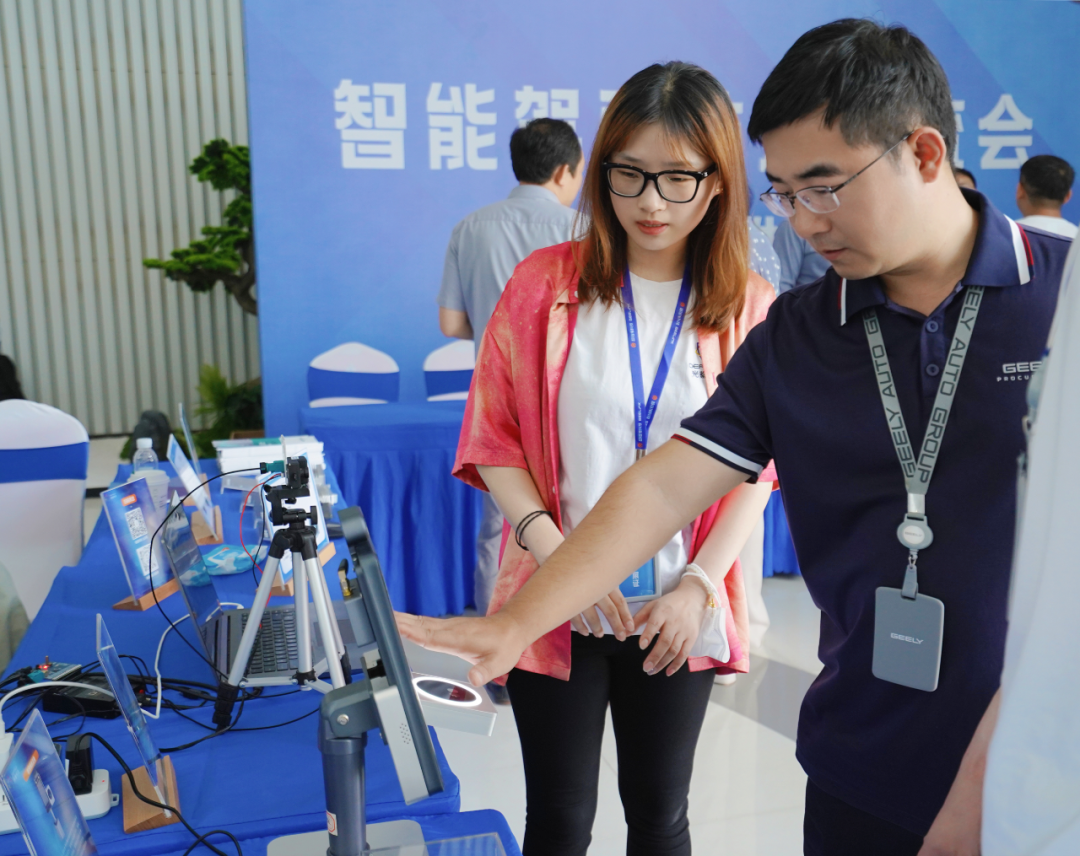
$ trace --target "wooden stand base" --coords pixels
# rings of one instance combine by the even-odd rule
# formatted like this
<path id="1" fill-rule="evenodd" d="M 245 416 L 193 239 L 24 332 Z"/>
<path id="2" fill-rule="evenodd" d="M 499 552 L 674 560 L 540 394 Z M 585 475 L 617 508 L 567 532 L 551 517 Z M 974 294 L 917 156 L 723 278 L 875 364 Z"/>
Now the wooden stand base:
<path id="1" fill-rule="evenodd" d="M 130 596 L 113 605 L 113 609 L 122 610 L 143 611 L 155 607 L 155 593 L 158 602 L 162 601 L 179 590 L 179 585 L 177 579 L 173 578 L 161 585 L 156 586 L 155 590 L 146 594 L 138 599 Z"/>
<path id="2" fill-rule="evenodd" d="M 162 810 L 143 802 L 136 797 L 127 776 L 122 775 L 123 829 L 125 833 L 139 832 L 178 823 L 179 819 L 174 811 L 169 816 Z M 181 811 L 174 769 L 170 756 L 163 756 L 159 766 L 159 782 L 165 803 Z M 141 765 L 133 770 L 138 791 L 144 796 L 159 801 L 147 771 Z"/>
<path id="3" fill-rule="evenodd" d="M 318 558 L 321 566 L 325 566 L 334 556 L 336 553 L 336 549 L 334 544 L 331 540 L 318 554 Z"/>
<path id="4" fill-rule="evenodd" d="M 219 507 L 214 505 L 214 519 L 216 537 L 210 530 L 201 513 L 196 509 L 191 518 L 191 528 L 197 544 L 202 546 L 223 544 L 223 529 L 221 512 Z"/>
<path id="5" fill-rule="evenodd" d="M 294 584 L 292 578 L 286 583 L 282 584 L 282 578 L 279 570 L 275 582 L 271 589 L 271 596 L 286 597 L 294 597 Z"/>

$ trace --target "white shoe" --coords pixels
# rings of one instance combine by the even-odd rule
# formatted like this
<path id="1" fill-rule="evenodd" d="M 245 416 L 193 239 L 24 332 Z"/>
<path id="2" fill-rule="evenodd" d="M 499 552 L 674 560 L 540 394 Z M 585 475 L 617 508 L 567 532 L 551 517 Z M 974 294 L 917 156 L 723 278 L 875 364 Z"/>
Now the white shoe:
<path id="1" fill-rule="evenodd" d="M 727 673 L 725 674 L 716 674 L 714 677 L 714 684 L 724 686 L 729 686 L 735 684 L 737 675 L 734 673 Z"/>

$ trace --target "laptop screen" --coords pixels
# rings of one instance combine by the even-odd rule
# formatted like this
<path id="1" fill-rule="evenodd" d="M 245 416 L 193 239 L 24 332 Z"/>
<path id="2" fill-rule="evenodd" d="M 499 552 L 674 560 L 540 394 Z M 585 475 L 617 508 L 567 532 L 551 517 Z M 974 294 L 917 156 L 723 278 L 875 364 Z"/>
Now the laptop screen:
<path id="1" fill-rule="evenodd" d="M 170 515 L 164 531 L 163 542 L 192 619 L 199 631 L 199 636 L 208 657 L 213 663 L 214 653 L 214 644 L 212 620 L 221 608 L 212 580 L 193 535 L 189 521 L 182 508 L 177 507 Z"/>

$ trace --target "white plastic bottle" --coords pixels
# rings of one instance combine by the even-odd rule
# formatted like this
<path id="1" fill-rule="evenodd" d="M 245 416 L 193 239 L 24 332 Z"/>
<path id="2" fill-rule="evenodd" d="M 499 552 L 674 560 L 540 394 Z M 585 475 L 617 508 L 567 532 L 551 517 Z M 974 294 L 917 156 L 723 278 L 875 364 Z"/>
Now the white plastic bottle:
<path id="1" fill-rule="evenodd" d="M 133 471 L 127 482 L 141 478 L 145 479 L 155 505 L 159 507 L 163 507 L 168 497 L 169 475 L 159 468 L 159 460 L 153 448 L 152 438 L 145 437 L 137 439 L 137 449 L 133 457 Z"/>
<path id="2" fill-rule="evenodd" d="M 137 449 L 132 459 L 133 465 L 133 471 L 137 471 L 141 469 L 158 469 L 159 460 L 153 448 L 153 443 L 152 438 L 147 437 L 137 438 Z"/>

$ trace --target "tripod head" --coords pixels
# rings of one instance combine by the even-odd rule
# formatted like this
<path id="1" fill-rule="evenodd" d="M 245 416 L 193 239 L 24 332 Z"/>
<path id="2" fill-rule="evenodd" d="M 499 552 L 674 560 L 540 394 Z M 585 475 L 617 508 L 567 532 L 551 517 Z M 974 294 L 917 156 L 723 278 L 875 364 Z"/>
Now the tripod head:
<path id="1" fill-rule="evenodd" d="M 297 499 L 310 496 L 310 477 L 307 459 L 302 457 L 288 457 L 284 462 L 278 461 L 260 464 L 260 473 L 275 472 L 284 475 L 286 481 L 285 485 L 265 486 L 264 490 L 271 506 L 271 521 L 274 527 L 288 525 L 292 528 L 305 527 L 308 518 L 313 526 L 317 523 L 317 508 L 294 508 Z"/>

